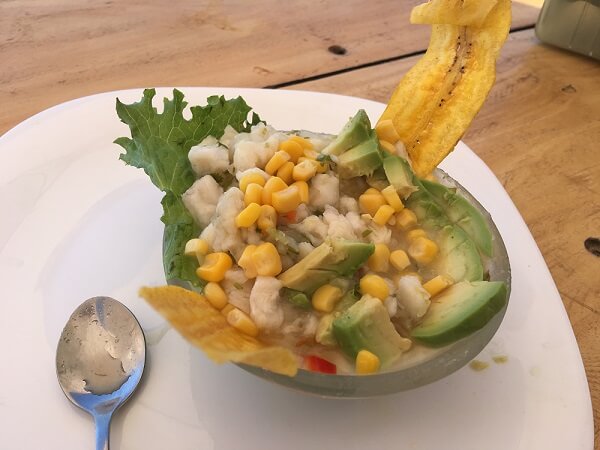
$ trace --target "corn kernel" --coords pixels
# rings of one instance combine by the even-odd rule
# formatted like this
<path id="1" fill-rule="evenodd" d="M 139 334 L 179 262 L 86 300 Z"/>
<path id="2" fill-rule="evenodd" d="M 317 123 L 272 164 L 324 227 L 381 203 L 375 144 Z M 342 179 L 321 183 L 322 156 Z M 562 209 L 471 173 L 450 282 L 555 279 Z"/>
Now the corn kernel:
<path id="1" fill-rule="evenodd" d="M 327 172 L 329 165 L 326 163 L 320 162 L 316 162 L 317 173 L 321 174 Z"/>
<path id="2" fill-rule="evenodd" d="M 383 225 L 387 224 L 388 220 L 392 217 L 395 211 L 392 207 L 386 204 L 379 207 L 376 213 L 373 217 L 374 222 L 379 225 Z"/>
<path id="3" fill-rule="evenodd" d="M 185 256 L 192 256 L 197 257 L 206 255 L 210 250 L 209 245 L 206 240 L 200 239 L 191 239 L 186 243 L 184 252 Z"/>
<path id="4" fill-rule="evenodd" d="M 370 295 L 379 299 L 383 301 L 389 296 L 389 288 L 387 284 L 383 278 L 377 275 L 373 274 L 367 274 L 361 278 L 359 284 L 361 293 L 364 295 Z"/>
<path id="5" fill-rule="evenodd" d="M 282 265 L 280 256 L 275 246 L 272 243 L 269 242 L 258 245 L 251 254 L 251 259 L 256 271 L 257 275 L 262 276 L 269 276 L 274 277 L 282 271 Z"/>
<path id="6" fill-rule="evenodd" d="M 309 160 L 303 160 L 296 165 L 293 169 L 293 179 L 296 181 L 307 181 L 311 178 L 315 176 L 317 169 L 316 164 Z"/>
<path id="7" fill-rule="evenodd" d="M 275 228 L 277 223 L 277 213 L 273 206 L 269 205 L 262 205 L 259 217 L 257 221 L 257 225 L 260 230 L 264 232 L 271 228 Z"/>
<path id="8" fill-rule="evenodd" d="M 342 290 L 338 287 L 330 284 L 325 284 L 317 289 L 313 294 L 311 300 L 314 309 L 318 311 L 327 313 L 333 311 L 335 306 L 340 300 L 343 294 Z"/>
<path id="9" fill-rule="evenodd" d="M 305 149 L 304 152 L 304 158 L 310 160 L 314 161 L 318 159 L 319 153 L 311 149 Z"/>
<path id="10" fill-rule="evenodd" d="M 311 163 L 315 168 L 315 173 L 322 173 L 327 172 L 328 164 L 324 162 L 317 161 L 316 158 L 319 154 L 317 152 L 311 151 L 306 150 L 304 154 L 308 156 L 300 157 L 298 160 L 298 164 L 303 163 Z"/>
<path id="11" fill-rule="evenodd" d="M 417 218 L 415 214 L 409 208 L 404 208 L 403 210 L 396 214 L 396 225 L 397 229 L 402 230 L 407 230 L 413 227 L 417 224 Z"/>
<path id="12" fill-rule="evenodd" d="M 247 246 L 246 246 L 240 257 L 238 261 L 238 265 L 243 269 L 246 277 L 250 279 L 257 277 L 257 273 L 256 268 L 253 261 L 252 256 L 257 247 L 257 246 L 252 244 Z"/>
<path id="13" fill-rule="evenodd" d="M 239 183 L 239 187 L 242 192 L 245 192 L 248 186 L 253 183 L 259 184 L 260 186 L 264 186 L 266 181 L 262 175 L 258 173 L 250 173 L 245 175 L 240 179 Z"/>
<path id="14" fill-rule="evenodd" d="M 369 214 L 374 217 L 380 207 L 386 204 L 384 197 L 379 193 L 375 194 L 363 194 L 359 196 L 359 207 L 361 212 Z"/>
<path id="15" fill-rule="evenodd" d="M 269 179 L 265 184 L 263 188 L 262 195 L 262 205 L 268 204 L 269 206 L 271 203 L 272 193 L 280 191 L 288 187 L 287 185 L 281 178 L 274 176 Z"/>
<path id="16" fill-rule="evenodd" d="M 298 187 L 292 185 L 285 189 L 272 194 L 272 205 L 278 213 L 283 214 L 293 211 L 298 207 L 301 202 L 300 193 Z"/>
<path id="17" fill-rule="evenodd" d="M 287 140 L 280 143 L 280 149 L 285 152 L 290 156 L 290 160 L 294 163 L 296 163 L 299 157 L 303 156 L 304 152 L 304 149 L 302 145 L 294 139 L 291 138 Z"/>
<path id="18" fill-rule="evenodd" d="M 377 272 L 387 272 L 389 265 L 390 251 L 387 245 L 379 243 L 381 244 L 375 244 L 375 248 L 373 254 L 369 258 L 367 262 L 368 266 L 372 271 Z"/>
<path id="19" fill-rule="evenodd" d="M 295 167 L 294 163 L 290 161 L 288 161 L 281 166 L 276 173 L 277 177 L 281 178 L 285 183 L 289 185 L 289 184 L 293 183 L 294 179 L 293 178 L 293 171 Z"/>
<path id="20" fill-rule="evenodd" d="M 310 161 L 315 165 L 317 173 L 325 173 L 329 167 L 328 163 L 324 162 L 318 161 L 319 153 L 313 150 L 304 150 L 304 160 Z"/>
<path id="21" fill-rule="evenodd" d="M 423 288 L 429 293 L 431 297 L 433 297 L 451 285 L 453 282 L 451 278 L 447 276 L 443 275 L 439 275 L 429 280 L 424 285 L 423 283 Z"/>
<path id="22" fill-rule="evenodd" d="M 394 268 L 398 271 L 402 271 L 410 265 L 410 261 L 407 253 L 403 250 L 398 249 L 391 252 L 390 257 L 390 262 Z"/>
<path id="23" fill-rule="evenodd" d="M 203 293 L 205 297 L 211 304 L 211 305 L 220 310 L 224 308 L 228 303 L 228 298 L 225 292 L 218 283 L 214 282 L 208 282 L 204 288 Z"/>
<path id="24" fill-rule="evenodd" d="M 438 247 L 436 243 L 429 239 L 424 237 L 418 237 L 411 243 L 408 249 L 408 253 L 410 257 L 420 264 L 427 264 L 433 261 L 437 255 L 438 251 Z"/>
<path id="25" fill-rule="evenodd" d="M 303 181 L 297 181 L 292 184 L 292 185 L 297 187 L 299 192 L 300 198 L 300 202 L 303 203 L 309 203 L 309 187 L 307 182 Z"/>
<path id="26" fill-rule="evenodd" d="M 231 310 L 235 309 L 235 308 L 232 304 L 228 303 L 220 312 L 226 317 Z"/>
<path id="27" fill-rule="evenodd" d="M 232 267 L 232 259 L 227 253 L 221 252 L 207 254 L 202 265 L 196 269 L 197 276 L 202 279 L 208 281 L 219 282 L 224 278 L 225 272 Z"/>
<path id="28" fill-rule="evenodd" d="M 312 150 L 314 147 L 312 143 L 307 139 L 300 136 L 294 135 L 288 139 L 298 143 L 303 149 L 308 150 Z"/>
<path id="29" fill-rule="evenodd" d="M 250 183 L 246 188 L 244 195 L 244 200 L 246 207 L 253 203 L 261 204 L 263 186 L 257 183 Z"/>
<path id="30" fill-rule="evenodd" d="M 375 195 L 379 195 L 380 193 L 380 191 L 375 188 L 371 188 L 373 187 L 367 189 L 362 193 L 368 195 L 372 194 Z"/>
<path id="31" fill-rule="evenodd" d="M 382 120 L 376 125 L 375 130 L 379 140 L 383 140 L 388 142 L 394 145 L 400 138 L 393 123 L 391 119 L 385 119 L 387 120 Z"/>
<path id="32" fill-rule="evenodd" d="M 420 237 L 427 237 L 427 233 L 422 229 L 414 229 L 407 232 L 406 235 L 408 242 L 412 242 L 413 241 Z"/>
<path id="33" fill-rule="evenodd" d="M 386 152 L 393 155 L 396 154 L 396 150 L 394 145 L 391 143 L 385 140 L 380 140 L 379 142 L 379 146 Z"/>
<path id="34" fill-rule="evenodd" d="M 290 160 L 290 154 L 284 151 L 277 151 L 271 158 L 267 163 L 265 167 L 265 172 L 273 176 L 281 166 Z"/>
<path id="35" fill-rule="evenodd" d="M 395 212 L 399 212 L 405 208 L 394 186 L 390 185 L 383 189 L 381 193 L 384 197 L 387 203 L 393 208 L 394 208 Z"/>
<path id="36" fill-rule="evenodd" d="M 235 225 L 239 228 L 247 228 L 251 226 L 256 222 L 259 217 L 261 210 L 261 206 L 256 203 L 250 203 L 247 207 L 238 214 L 235 220 Z"/>
<path id="37" fill-rule="evenodd" d="M 259 334 L 258 328 L 252 319 L 244 312 L 237 308 L 234 308 L 228 312 L 227 316 L 227 322 L 232 326 L 243 333 L 250 336 L 255 337 Z"/>
<path id="38" fill-rule="evenodd" d="M 356 356 L 355 367 L 356 373 L 363 375 L 368 374 L 372 374 L 378 372 L 380 367 L 380 360 L 378 356 L 367 350 L 360 350 Z"/>

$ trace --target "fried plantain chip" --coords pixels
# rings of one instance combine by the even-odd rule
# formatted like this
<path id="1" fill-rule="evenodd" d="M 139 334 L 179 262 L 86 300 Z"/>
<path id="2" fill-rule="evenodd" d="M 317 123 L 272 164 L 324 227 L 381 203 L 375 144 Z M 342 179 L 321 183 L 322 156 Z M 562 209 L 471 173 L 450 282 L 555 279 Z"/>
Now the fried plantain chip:
<path id="1" fill-rule="evenodd" d="M 200 294 L 175 286 L 164 286 L 160 287 L 142 287 L 138 293 L 166 319 L 185 339 L 205 352 L 208 357 L 217 363 L 232 362 L 254 365 L 273 372 L 294 377 L 298 368 L 298 362 L 296 357 L 290 350 L 276 346 L 269 346 L 254 338 L 240 332 L 229 324 L 224 316 L 216 309 Z"/>
<path id="2" fill-rule="evenodd" d="M 403 78 L 395 90 L 380 120 L 391 119 L 410 156 L 414 170 L 419 177 L 427 176 L 454 148 L 481 107 L 495 80 L 495 66 L 498 53 L 508 34 L 511 18 L 511 0 L 497 0 L 496 4 L 487 15 L 481 26 L 461 26 L 450 24 L 433 24 L 429 46 L 425 54 Z M 452 7 L 447 21 L 452 22 L 454 15 Z M 436 17 L 441 20 L 445 17 L 440 10 Z M 489 2 L 481 1 L 482 11 Z"/>
<path id="3" fill-rule="evenodd" d="M 414 7 L 411 12 L 410 21 L 414 24 L 445 24 L 463 26 L 481 26 L 493 7 L 497 4 L 497 0 L 431 0 L 428 2 Z"/>

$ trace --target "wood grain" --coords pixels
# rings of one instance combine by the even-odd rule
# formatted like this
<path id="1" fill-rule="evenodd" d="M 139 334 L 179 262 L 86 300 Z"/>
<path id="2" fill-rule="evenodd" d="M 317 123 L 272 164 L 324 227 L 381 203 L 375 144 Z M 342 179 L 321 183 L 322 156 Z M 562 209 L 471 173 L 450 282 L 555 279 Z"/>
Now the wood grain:
<path id="1" fill-rule="evenodd" d="M 600 341 L 600 259 L 585 250 L 583 242 L 589 236 L 600 237 L 600 92 L 597 81 L 600 77 L 600 66 L 596 61 L 539 44 L 532 29 L 511 34 L 502 52 L 498 66 L 497 83 L 463 140 L 490 166 L 500 180 L 518 208 L 529 227 L 553 275 L 572 323 L 589 379 L 595 418 L 596 449 L 600 449 L 600 353 L 597 346 Z M 417 61 L 414 56 L 400 61 L 298 85 L 293 88 L 351 95 L 386 102 L 398 80 Z"/>
<path id="2" fill-rule="evenodd" d="M 387 0 L 337 2 L 332 0 L 276 2 L 272 0 L 238 1 L 160 0 L 0 0 L 0 135 L 34 113 L 61 102 L 102 91 L 150 86 L 240 86 L 259 87 L 288 83 L 342 71 L 348 72 L 297 85 L 293 88 L 354 95 L 385 102 L 402 74 L 415 63 L 415 58 L 399 58 L 426 49 L 430 28 L 408 25 L 409 9 L 422 0 Z M 579 343 L 590 384 L 595 417 L 596 450 L 600 448 L 600 330 L 600 260 L 584 250 L 583 239 L 600 235 L 600 110 L 599 63 L 536 43 L 532 30 L 513 33 L 503 51 L 498 69 L 498 83 L 464 139 L 499 177 L 528 224 L 548 264 L 559 289 Z M 534 25 L 538 10 L 513 3 L 513 27 L 522 28 Z M 347 53 L 338 56 L 327 49 L 333 45 L 343 46 Z M 373 62 L 376 66 L 360 69 L 356 68 Z"/>
<path id="3" fill-rule="evenodd" d="M 347 1 L 324 0 L 314 1 L 292 0 L 281 2 L 270 0 L 239 1 L 157 0 L 1 0 L 0 5 L 0 124 L 0 135 L 29 116 L 55 104 L 85 95 L 117 89 L 162 86 L 226 86 L 261 87 L 288 82 L 422 50 L 428 45 L 429 26 L 410 26 L 408 19 L 410 8 L 422 0 L 402 0 L 401 5 L 395 0 Z M 533 25 L 539 13 L 535 8 L 514 4 L 514 27 Z M 327 51 L 331 45 L 339 45 L 347 51 L 343 56 Z"/>

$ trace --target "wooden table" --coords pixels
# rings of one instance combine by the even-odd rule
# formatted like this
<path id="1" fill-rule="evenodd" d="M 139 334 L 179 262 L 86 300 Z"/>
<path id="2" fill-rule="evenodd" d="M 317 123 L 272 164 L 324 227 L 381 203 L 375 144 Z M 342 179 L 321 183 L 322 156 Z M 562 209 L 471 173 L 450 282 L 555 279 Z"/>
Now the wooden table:
<path id="1" fill-rule="evenodd" d="M 408 25 L 409 8 L 421 1 L 376 0 L 368 2 L 323 0 L 316 2 L 259 0 L 244 8 L 242 2 L 135 0 L 126 1 L 2 0 L 0 10 L 0 134 L 26 118 L 57 103 L 98 92 L 126 88 L 160 86 L 243 86 L 317 90 L 357 96 L 386 102 L 395 84 L 427 47 L 429 27 Z M 464 139 L 497 175 L 527 222 L 554 277 L 575 331 L 587 373 L 594 407 L 596 448 L 600 450 L 600 259 L 584 249 L 584 239 L 600 235 L 600 63 L 538 43 L 532 30 L 539 11 L 531 7 L 513 4 L 513 29 L 499 59 L 497 84 Z"/>

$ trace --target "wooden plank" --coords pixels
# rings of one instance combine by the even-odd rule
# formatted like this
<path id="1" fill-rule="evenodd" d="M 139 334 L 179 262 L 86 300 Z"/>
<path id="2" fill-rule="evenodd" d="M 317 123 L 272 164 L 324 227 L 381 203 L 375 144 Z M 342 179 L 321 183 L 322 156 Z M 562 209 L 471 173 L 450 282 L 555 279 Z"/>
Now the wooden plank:
<path id="1" fill-rule="evenodd" d="M 319 2 L 260 0 L 248 2 L 138 0 L 128 1 L 2 0 L 0 4 L 0 105 L 0 134 L 32 114 L 58 103 L 94 93 L 117 89 L 160 86 L 239 86 L 260 87 L 291 81 L 422 50 L 427 46 L 429 26 L 410 26 L 408 19 L 410 8 L 422 0 L 406 0 L 400 3 L 394 0 L 348 1 L 323 0 Z M 514 4 L 514 26 L 530 26 L 536 20 L 538 9 Z M 327 49 L 336 44 L 347 50 L 345 55 L 337 55 Z"/>
<path id="2" fill-rule="evenodd" d="M 600 333 L 600 259 L 585 250 L 583 243 L 588 236 L 600 237 L 600 92 L 597 81 L 600 77 L 600 65 L 593 60 L 539 44 L 532 29 L 511 34 L 499 60 L 497 81 L 487 101 L 463 139 L 490 167 L 500 180 L 523 216 L 544 256 L 560 292 L 575 331 L 589 379 L 595 417 L 596 437 L 600 432 L 600 363 L 598 348 Z M 416 57 L 294 86 L 299 89 L 345 94 L 386 102 L 398 80 L 417 61 Z"/>

